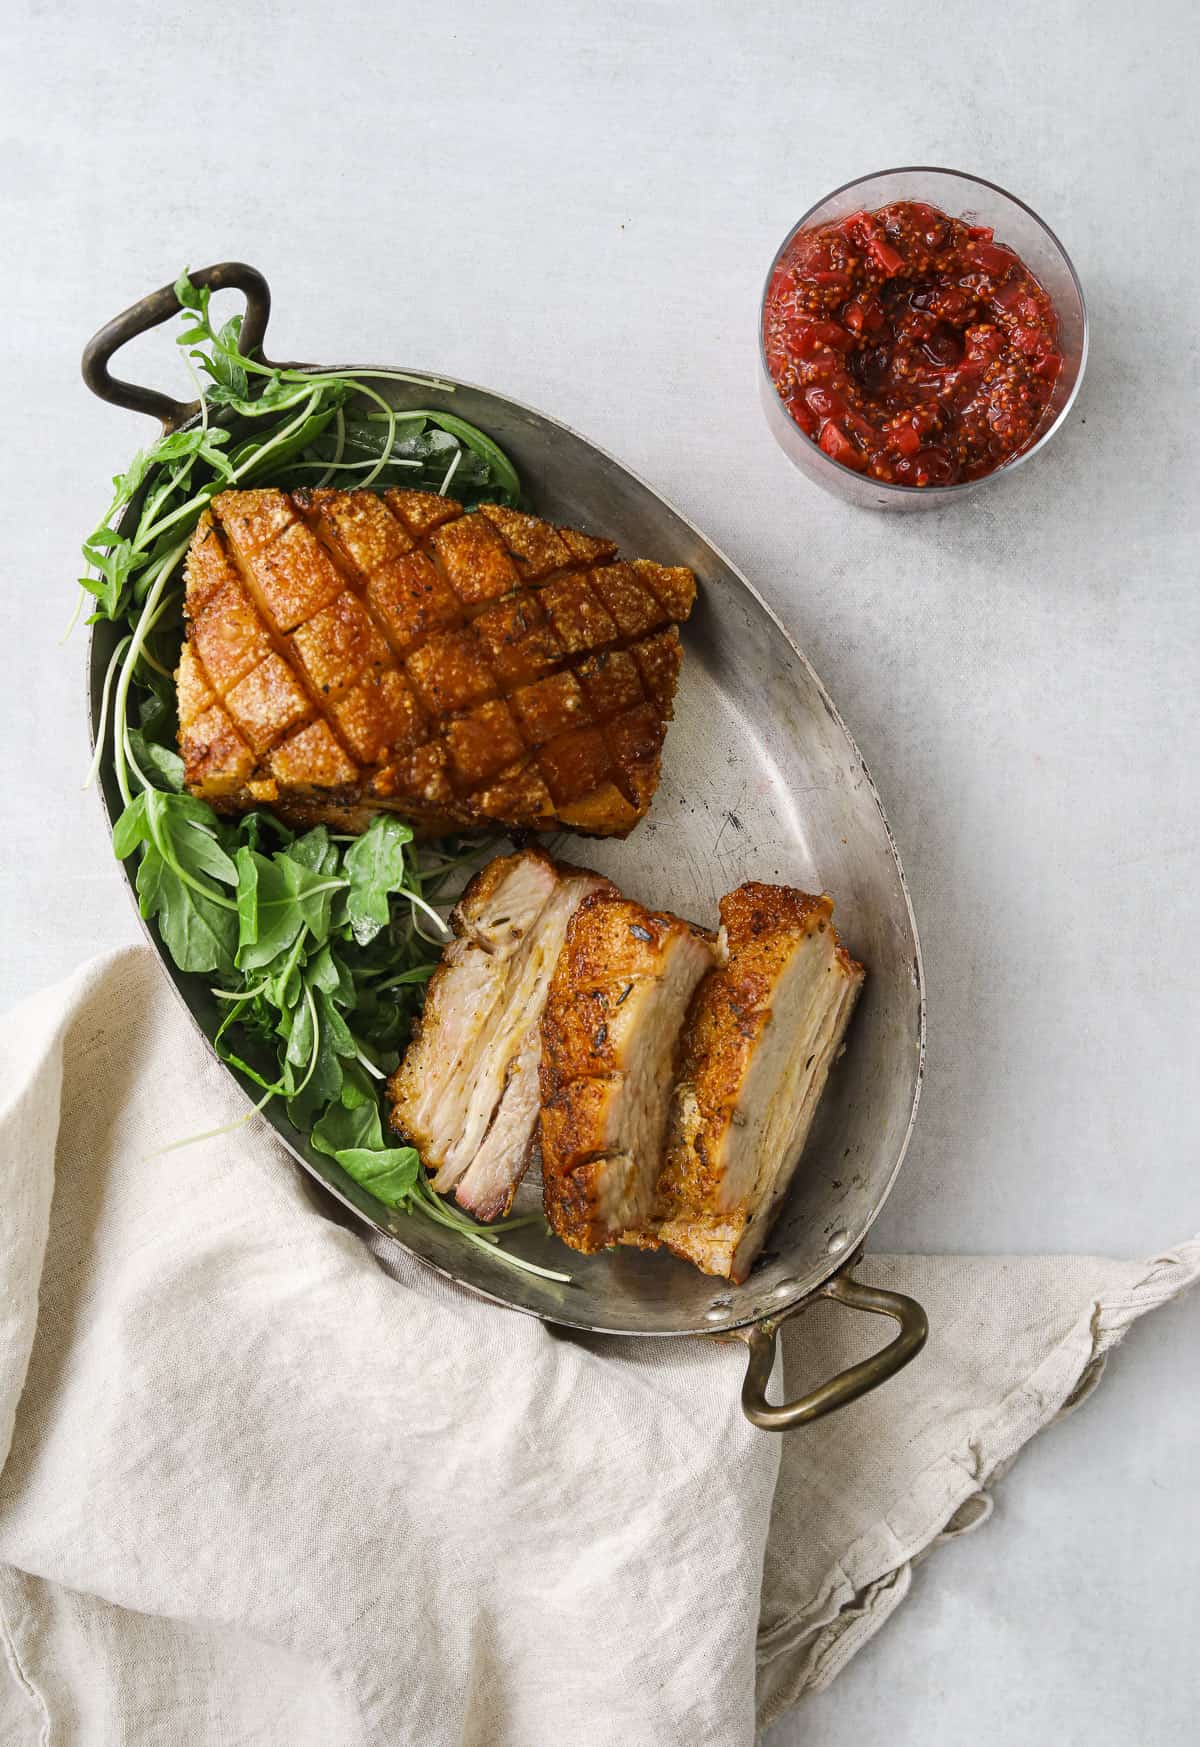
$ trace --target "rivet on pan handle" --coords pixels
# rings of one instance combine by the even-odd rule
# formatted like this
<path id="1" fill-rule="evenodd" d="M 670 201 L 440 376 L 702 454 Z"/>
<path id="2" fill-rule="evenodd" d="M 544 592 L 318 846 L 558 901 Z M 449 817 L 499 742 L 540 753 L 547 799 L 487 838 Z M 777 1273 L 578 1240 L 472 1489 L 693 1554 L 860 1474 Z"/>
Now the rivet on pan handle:
<path id="1" fill-rule="evenodd" d="M 767 1320 L 737 1334 L 749 1347 L 749 1359 L 742 1392 L 742 1407 L 747 1418 L 760 1429 L 781 1432 L 809 1423 L 859 1398 L 895 1375 L 919 1353 L 928 1336 L 928 1320 L 920 1304 L 905 1295 L 860 1283 L 843 1272 L 818 1289 L 811 1297 L 823 1296 L 852 1308 L 890 1317 L 899 1324 L 899 1333 L 884 1349 L 834 1376 L 795 1401 L 774 1406 L 766 1400 L 766 1391 L 774 1361 L 779 1321 Z"/>
<path id="2" fill-rule="evenodd" d="M 199 402 L 181 402 L 161 392 L 111 377 L 108 367 L 110 359 L 128 341 L 170 319 L 182 308 L 171 284 L 143 298 L 110 321 L 93 336 L 82 353 L 82 376 L 89 389 L 106 402 L 160 419 L 166 432 L 175 429 L 198 411 Z M 238 289 L 246 295 L 247 308 L 240 341 L 241 350 L 249 356 L 260 350 L 270 314 L 271 301 L 268 283 L 258 270 L 242 262 L 224 262 L 189 274 L 193 284 L 213 290 Z"/>

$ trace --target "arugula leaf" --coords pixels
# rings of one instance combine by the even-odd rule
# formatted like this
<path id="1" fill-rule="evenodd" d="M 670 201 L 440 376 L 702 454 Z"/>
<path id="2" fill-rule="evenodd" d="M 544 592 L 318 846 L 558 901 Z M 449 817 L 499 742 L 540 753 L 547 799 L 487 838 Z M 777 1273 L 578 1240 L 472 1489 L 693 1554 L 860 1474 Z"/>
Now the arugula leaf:
<path id="1" fill-rule="evenodd" d="M 196 971 L 233 971 L 237 934 L 236 914 L 232 901 L 208 882 L 234 883 L 235 867 L 211 831 L 211 810 L 191 797 L 147 789 L 120 815 L 113 832 L 114 854 L 122 860 L 140 846 L 144 849 L 136 880 L 141 913 L 156 921 L 162 939 L 180 969 Z"/>
<path id="2" fill-rule="evenodd" d="M 410 1146 L 388 1148 L 384 1144 L 379 1109 L 373 1094 L 363 1092 L 361 1082 L 348 1077 L 343 1087 L 341 1102 L 331 1105 L 312 1130 L 312 1143 L 318 1150 L 335 1159 L 352 1178 L 388 1207 L 408 1204 L 421 1176 L 418 1151 Z"/>
<path id="3" fill-rule="evenodd" d="M 380 1112 L 374 1095 L 364 1095 L 360 1081 L 355 1077 L 347 1076 L 343 1084 L 340 1101 L 331 1104 L 312 1129 L 311 1138 L 314 1148 L 334 1158 L 339 1151 L 350 1148 L 383 1150 L 383 1139 Z"/>
<path id="4" fill-rule="evenodd" d="M 186 268 L 178 276 L 173 288 L 175 296 L 182 308 L 200 311 L 205 321 L 207 320 L 207 311 L 211 293 L 207 288 L 193 284 Z"/>
<path id="5" fill-rule="evenodd" d="M 321 989 L 333 1001 L 344 1008 L 355 1006 L 357 995 L 353 975 L 340 958 L 335 955 L 327 943 L 315 953 L 308 967 L 309 978 L 315 988 Z"/>
<path id="6" fill-rule="evenodd" d="M 388 922 L 390 913 L 389 896 L 405 884 L 407 871 L 406 848 L 413 838 L 412 828 L 388 813 L 375 816 L 367 831 L 355 842 L 345 856 L 345 867 L 349 880 L 348 915 L 355 939 L 361 944 L 370 942 Z"/>
<path id="7" fill-rule="evenodd" d="M 124 809 L 114 825 L 112 840 L 114 855 L 119 860 L 125 860 L 138 845 L 149 839 L 149 828 L 146 816 L 146 800 L 144 792 Z"/>
<path id="8" fill-rule="evenodd" d="M 337 1046 L 339 1042 L 350 1041 L 352 1056 L 353 1046 L 348 1030 L 339 1016 L 341 1036 L 337 1036 L 331 1017 L 335 1012 L 324 992 L 314 992 L 311 1006 L 306 1002 L 310 1015 L 315 1007 L 316 1019 L 304 1081 L 288 1101 L 288 1116 L 302 1132 L 308 1130 L 319 1112 L 341 1093 L 344 1071 L 343 1061 Z"/>
<path id="9" fill-rule="evenodd" d="M 416 1149 L 409 1147 L 388 1149 L 344 1148 L 334 1154 L 337 1163 L 362 1187 L 386 1206 L 397 1207 L 409 1204 L 420 1176 L 420 1160 Z"/>
<path id="10" fill-rule="evenodd" d="M 270 814 L 257 810 L 241 817 L 232 828 L 235 840 L 239 838 L 249 848 L 259 850 L 273 838 L 281 841 L 286 845 L 293 842 L 293 834 L 287 826 Z"/>
<path id="11" fill-rule="evenodd" d="M 139 865 L 136 882 L 142 916 L 154 919 L 162 938 L 178 968 L 196 972 L 233 972 L 237 933 L 235 913 L 209 899 L 184 882 L 156 848 L 148 847 Z"/>
<path id="12" fill-rule="evenodd" d="M 356 1057 L 357 1047 L 347 1022 L 328 993 L 323 989 L 316 989 L 315 998 L 321 1018 L 322 1029 L 328 1036 L 331 1049 L 340 1057 Z M 342 1080 L 339 1075 L 339 1091 Z"/>
<path id="13" fill-rule="evenodd" d="M 239 357 L 243 317 L 238 313 L 223 325 L 217 336 L 211 360 L 205 361 L 215 383 L 234 397 L 245 398 L 248 392 L 249 376 Z"/>
<path id="14" fill-rule="evenodd" d="M 82 548 L 84 559 L 100 573 L 99 578 L 85 576 L 79 579 L 82 587 L 97 598 L 103 616 L 117 618 L 130 576 L 149 562 L 150 554 L 138 552 L 131 541 L 116 534 L 113 530 L 102 528 L 92 535 Z"/>
<path id="15" fill-rule="evenodd" d="M 237 905 L 239 921 L 239 948 L 244 949 L 256 944 L 258 939 L 258 883 L 260 867 L 270 869 L 269 859 L 244 845 L 237 849 L 235 859 L 237 874 Z"/>
<path id="16" fill-rule="evenodd" d="M 196 885 L 200 894 L 233 911 L 235 903 L 205 885 L 209 877 L 230 885 L 236 884 L 237 870 L 217 838 L 215 816 L 206 804 L 190 795 L 147 788 L 124 810 L 113 829 L 113 847 L 117 859 L 124 859 L 141 843 L 153 849 L 184 885 Z"/>
<path id="17" fill-rule="evenodd" d="M 429 413 L 429 417 L 445 431 L 453 435 L 485 463 L 512 504 L 516 505 L 520 495 L 520 481 L 516 471 L 508 457 L 490 437 L 465 421 L 446 413 Z"/>
<path id="18" fill-rule="evenodd" d="M 184 770 L 183 761 L 170 747 L 148 739 L 144 731 L 137 728 L 129 728 L 126 735 L 127 744 L 136 766 L 159 787 L 177 793 L 182 791 Z"/>
<path id="19" fill-rule="evenodd" d="M 244 970 L 262 969 L 291 946 L 302 929 L 307 928 L 318 943 L 328 936 L 333 892 L 343 884 L 311 870 L 294 857 L 295 844 L 269 858 L 243 845 L 236 854 L 239 928 L 238 967 Z"/>
<path id="20" fill-rule="evenodd" d="M 362 1067 L 356 1063 L 346 1066 L 339 1101 L 348 1111 L 366 1106 L 379 1120 L 379 1109 L 375 1089 Z M 367 1138 L 363 1139 L 361 1130 L 355 1141 L 344 1141 L 340 1144 L 375 1144 L 369 1137 L 371 1131 L 367 1131 Z M 380 1129 L 380 1144 L 382 1141 L 382 1133 Z"/>
<path id="21" fill-rule="evenodd" d="M 305 955 L 305 937 L 300 933 L 291 948 L 265 969 L 265 997 L 283 1016 L 276 1029 L 280 1035 L 287 1037 L 289 1017 L 303 996 L 302 967 Z"/>
<path id="22" fill-rule="evenodd" d="M 319 825 L 292 842 L 287 852 L 289 856 L 316 874 L 328 877 L 337 871 L 339 858 L 337 846 L 331 843 L 327 827 Z"/>
<path id="23" fill-rule="evenodd" d="M 515 505 L 519 500 L 519 480 L 510 466 L 505 468 L 503 481 L 488 461 L 447 429 L 441 428 L 442 415 L 420 412 L 397 414 L 395 434 L 382 412 L 369 414 L 366 420 L 346 415 L 339 436 L 340 453 L 336 454 L 332 437 L 327 434 L 313 445 L 313 455 L 325 460 L 376 462 L 382 467 L 375 481 L 377 486 L 399 484 L 408 488 L 439 491 L 453 462 L 452 487 L 454 497 L 469 507 L 486 500 Z"/>
<path id="24" fill-rule="evenodd" d="M 229 433 L 218 428 L 201 426 L 185 427 L 162 438 L 153 446 L 152 459 L 156 464 L 204 453 L 207 459 L 212 457 L 218 447 L 229 443 Z"/>
<path id="25" fill-rule="evenodd" d="M 204 824 L 193 819 L 180 818 L 176 812 L 172 817 L 172 846 L 177 867 L 198 877 L 209 876 L 228 885 L 236 882 L 236 868 L 216 837 Z M 148 791 L 147 808 L 152 813 L 161 809 L 161 800 L 175 801 L 182 797 L 161 795 L 161 791 Z"/>
<path id="26" fill-rule="evenodd" d="M 307 1069 L 319 1047 L 319 1032 L 320 1016 L 314 999 L 309 1000 L 301 978 L 299 996 L 293 1004 L 294 1011 L 284 1011 L 277 1030 L 286 1038 L 285 1061 L 299 1069 Z"/>
<path id="27" fill-rule="evenodd" d="M 257 484 L 275 476 L 314 442 L 332 421 L 335 407 L 330 406 L 310 415 L 286 441 L 273 446 L 270 454 L 260 462 L 254 458 L 261 442 L 244 446 L 233 459 L 240 472 L 240 483 Z"/>

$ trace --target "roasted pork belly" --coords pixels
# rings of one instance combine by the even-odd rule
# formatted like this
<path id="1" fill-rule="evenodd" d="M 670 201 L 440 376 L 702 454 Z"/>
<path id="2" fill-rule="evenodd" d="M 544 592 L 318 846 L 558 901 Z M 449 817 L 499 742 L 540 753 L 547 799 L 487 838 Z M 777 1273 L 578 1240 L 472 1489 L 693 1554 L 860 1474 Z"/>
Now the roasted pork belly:
<path id="1" fill-rule="evenodd" d="M 545 1212 L 553 1230 L 569 1245 L 586 1253 L 601 1249 L 650 1219 L 675 1073 L 675 1055 L 681 1024 L 696 986 L 716 962 L 713 938 L 678 917 L 651 911 L 611 890 L 586 898 L 571 918 L 542 1018 L 540 1143 Z"/>
<path id="2" fill-rule="evenodd" d="M 652 1213 L 638 1242 L 663 1244 L 708 1273 L 744 1282 L 795 1172 L 831 1065 L 838 1054 L 865 972 L 839 944 L 832 920 L 833 900 L 782 887 L 749 882 L 719 903 L 728 960 L 701 983 L 686 1022 L 669 1122 L 666 1154 Z"/>
<path id="3" fill-rule="evenodd" d="M 410 1047 L 389 1083 L 393 1128 L 418 1148 L 436 1191 L 454 1194 L 461 1205 L 488 1222 L 507 1212 L 527 1164 L 539 1114 L 540 1021 L 553 972 L 572 913 L 588 895 L 612 889 L 603 877 L 554 862 L 540 850 L 530 849 L 493 860 L 468 886 L 450 919 L 455 935 L 428 986 L 423 1012 Z"/>
<path id="4" fill-rule="evenodd" d="M 493 825 L 623 836 L 643 816 L 654 793 L 681 660 L 678 629 L 695 601 L 692 572 L 647 561 L 619 562 L 614 544 L 493 504 L 467 514 L 454 501 L 416 491 L 229 491 L 216 497 L 196 528 L 186 564 L 186 639 L 177 676 L 181 747 L 188 789 L 225 813 L 265 805 L 299 827 L 319 822 L 359 831 L 382 809 L 410 818 L 424 835 Z"/>

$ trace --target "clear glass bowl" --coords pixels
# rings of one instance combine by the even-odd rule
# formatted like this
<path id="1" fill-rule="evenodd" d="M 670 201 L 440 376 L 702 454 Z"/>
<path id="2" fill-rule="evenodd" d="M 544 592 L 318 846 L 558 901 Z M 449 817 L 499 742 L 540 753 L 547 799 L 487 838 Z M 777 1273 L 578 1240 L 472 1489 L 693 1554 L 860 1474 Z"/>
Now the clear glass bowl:
<path id="1" fill-rule="evenodd" d="M 981 489 L 1037 456 L 1065 421 L 1082 381 L 1088 348 L 1088 322 L 1083 292 L 1071 262 L 1058 238 L 1031 208 L 1001 188 L 982 179 L 946 169 L 920 166 L 888 170 L 850 181 L 808 209 L 778 248 L 767 275 L 759 310 L 760 386 L 768 423 L 785 453 L 815 484 L 862 507 L 908 510 L 934 508 Z M 897 200 L 925 201 L 953 216 L 994 227 L 996 241 L 1013 249 L 1036 276 L 1053 303 L 1058 321 L 1063 364 L 1035 440 L 1023 451 L 983 478 L 945 486 L 914 487 L 873 480 L 834 461 L 796 425 L 775 388 L 767 367 L 763 335 L 766 295 L 778 264 L 798 231 L 836 221 L 860 209 L 872 210 Z"/>

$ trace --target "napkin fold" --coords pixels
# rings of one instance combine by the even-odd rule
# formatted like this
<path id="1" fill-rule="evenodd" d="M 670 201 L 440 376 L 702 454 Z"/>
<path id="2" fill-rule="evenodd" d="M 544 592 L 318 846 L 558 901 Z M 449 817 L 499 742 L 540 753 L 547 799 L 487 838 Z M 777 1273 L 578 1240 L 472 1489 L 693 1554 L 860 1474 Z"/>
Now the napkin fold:
<path id="1" fill-rule="evenodd" d="M 782 1439 L 752 1429 L 737 1406 L 745 1352 L 735 1344 L 577 1339 L 471 1297 L 391 1246 L 335 1224 L 262 1121 L 166 1155 L 170 1140 L 237 1121 L 245 1103 L 199 1043 L 147 948 L 103 957 L 0 1023 L 0 1739 L 11 1746 L 152 1747 L 551 1747 L 737 1747 L 806 1691 L 825 1685 L 905 1597 L 914 1559 L 987 1517 L 990 1484 L 1033 1434 L 1095 1387 L 1107 1352 L 1134 1320 L 1200 1274 L 1200 1242 L 1151 1260 L 866 1258 L 860 1276 L 919 1297 L 934 1331 L 922 1357 L 883 1389 L 823 1422 Z M 786 1325 L 778 1388 L 791 1392 L 861 1356 L 880 1337 L 871 1322 L 822 1303 Z"/>

